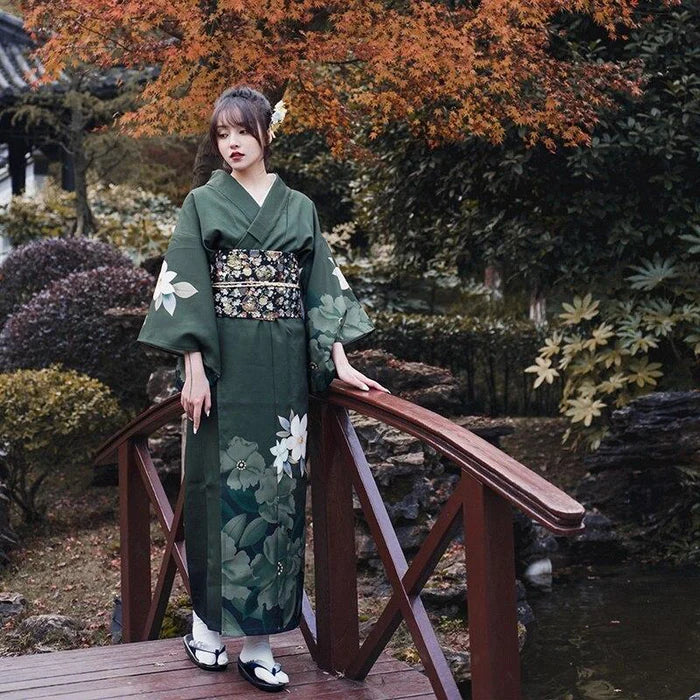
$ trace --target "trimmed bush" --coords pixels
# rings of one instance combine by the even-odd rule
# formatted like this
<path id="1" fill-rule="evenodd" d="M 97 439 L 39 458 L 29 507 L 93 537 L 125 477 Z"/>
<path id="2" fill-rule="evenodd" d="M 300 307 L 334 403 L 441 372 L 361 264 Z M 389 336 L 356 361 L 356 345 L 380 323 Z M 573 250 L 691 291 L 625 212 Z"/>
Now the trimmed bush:
<path id="1" fill-rule="evenodd" d="M 25 192 L 19 195 L 13 195 L 8 203 L 0 206 L 0 227 L 4 236 L 16 247 L 33 240 L 65 236 L 69 235 L 74 228 L 76 219 L 75 206 L 76 193 L 67 191 L 49 181 L 39 196 Z"/>
<path id="2" fill-rule="evenodd" d="M 55 280 L 63 278 L 73 272 L 91 269 L 104 265 L 115 267 L 132 265 L 129 258 L 113 246 L 97 240 L 82 238 L 66 238 L 64 239 L 47 239 L 28 243 L 12 251 L 0 265 L 0 328 L 4 324 L 9 314 Z"/>
<path id="3" fill-rule="evenodd" d="M 463 379 L 465 387 L 465 398 L 471 410 L 496 414 L 540 414 L 549 415 L 555 413 L 560 394 L 558 389 L 548 387 L 549 391 L 534 392 L 524 370 L 531 362 L 531 357 L 543 343 L 545 332 L 536 328 L 531 322 L 512 318 L 475 317 L 456 314 L 446 315 L 413 314 L 376 311 L 370 315 L 376 326 L 376 331 L 364 341 L 359 341 L 355 348 L 379 347 L 407 361 L 418 361 L 448 368 Z"/>
<path id="4" fill-rule="evenodd" d="M 51 475 L 88 463 L 95 449 L 124 423 L 126 418 L 108 388 L 98 380 L 53 365 L 42 370 L 21 370 L 0 375 L 0 469 L 4 476 L 10 497 L 21 509 L 26 521 L 36 520 L 44 515 L 48 504 L 39 501 L 39 492 Z"/>
<path id="5" fill-rule="evenodd" d="M 98 223 L 97 238 L 116 246 L 130 257 L 135 265 L 140 265 L 147 259 L 162 255 L 165 251 L 177 219 L 178 209 L 167 196 L 124 184 L 120 185 L 99 183 L 88 188 L 88 193 L 93 213 Z"/>
<path id="6" fill-rule="evenodd" d="M 57 362 L 102 381 L 110 387 L 127 409 L 140 410 L 148 405 L 145 389 L 152 366 L 135 340 L 139 329 L 125 330 L 120 322 L 103 312 L 112 307 L 141 307 L 147 305 L 155 282 L 145 270 L 129 267 L 102 267 L 73 273 L 64 279 L 57 280 L 36 295 L 8 318 L 0 334 L 0 371 L 41 368 Z"/>

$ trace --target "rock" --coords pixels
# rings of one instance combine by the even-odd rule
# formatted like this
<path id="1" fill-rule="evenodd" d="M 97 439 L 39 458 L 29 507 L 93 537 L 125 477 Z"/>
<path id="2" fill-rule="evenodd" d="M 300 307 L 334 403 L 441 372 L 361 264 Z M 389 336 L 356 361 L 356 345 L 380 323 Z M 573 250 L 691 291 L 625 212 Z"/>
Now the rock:
<path id="1" fill-rule="evenodd" d="M 421 592 L 421 597 L 427 609 L 444 616 L 452 618 L 457 617 L 464 617 L 467 613 L 467 596 L 468 582 L 464 556 L 464 548 L 462 543 L 453 542 L 448 547 Z M 524 625 L 528 625 L 535 620 L 534 614 L 526 599 L 526 590 L 522 582 L 516 579 L 517 619 Z"/>
<path id="2" fill-rule="evenodd" d="M 640 397 L 623 408 L 613 412 L 610 431 L 603 440 L 598 450 L 586 458 L 585 462 L 592 473 L 612 470 L 648 468 L 652 465 L 659 467 L 674 465 L 700 465 L 700 391 L 682 392 L 656 392 Z"/>
<path id="3" fill-rule="evenodd" d="M 42 614 L 26 617 L 20 624 L 16 632 L 18 636 L 28 635 L 33 645 L 40 644 L 60 644 L 75 645 L 78 640 L 78 632 L 83 626 L 81 622 L 68 616 L 55 614 Z"/>
<path id="4" fill-rule="evenodd" d="M 559 548 L 556 538 L 552 536 L 550 532 L 523 513 L 517 509 L 513 509 L 514 519 L 514 538 L 516 562 L 516 575 L 525 577 L 525 572 L 533 563 L 547 559 L 551 561 L 551 556 L 558 552 Z"/>
<path id="5" fill-rule="evenodd" d="M 181 439 L 182 421 L 178 419 L 165 425 L 147 439 L 153 463 L 168 495 L 176 498 L 180 486 L 181 462 Z M 175 369 L 170 367 L 158 367 L 151 373 L 147 386 L 147 394 L 152 403 L 160 403 L 178 392 L 174 387 Z M 91 486 L 116 486 L 118 482 L 118 468 L 116 463 L 105 465 L 99 465 L 94 467 Z"/>
<path id="6" fill-rule="evenodd" d="M 516 596 L 517 618 L 520 623 L 525 626 L 530 625 L 535 619 L 534 613 L 526 598 L 526 590 L 521 580 L 516 579 Z"/>
<path id="7" fill-rule="evenodd" d="M 599 518 L 608 516 L 618 529 L 623 527 L 632 546 L 633 540 L 644 541 L 651 530 L 659 527 L 672 516 L 688 528 L 692 528 L 692 506 L 697 500 L 689 490 L 686 473 L 700 475 L 700 391 L 657 392 L 639 398 L 612 414 L 610 431 L 603 440 L 598 450 L 584 459 L 589 471 L 576 488 L 575 497 L 589 508 L 601 511 L 590 521 L 592 535 L 583 534 L 573 540 L 586 551 L 595 540 L 606 557 L 619 553 L 619 548 L 609 548 L 615 538 L 611 529 Z"/>
<path id="8" fill-rule="evenodd" d="M 175 384 L 175 370 L 174 366 L 159 366 L 151 374 L 148 381 L 146 390 L 149 400 L 153 403 L 160 403 L 178 393 Z"/>
<path id="9" fill-rule="evenodd" d="M 447 646 L 443 646 L 444 654 L 455 680 L 459 684 L 471 680 L 471 655 L 469 649 L 459 649 Z M 519 651 L 522 651 L 527 637 L 527 630 L 524 624 L 518 621 L 518 643 Z M 465 629 L 466 645 L 468 648 L 468 633 Z"/>
<path id="10" fill-rule="evenodd" d="M 110 628 L 112 643 L 115 644 L 121 643 L 122 639 L 122 605 L 121 598 L 115 595 L 114 602 L 113 612 L 111 617 Z"/>
<path id="11" fill-rule="evenodd" d="M 445 415 L 453 415 L 465 409 L 461 396 L 463 392 L 458 381 L 450 370 L 418 362 L 402 361 L 386 351 L 373 349 L 348 353 L 352 365 L 365 374 L 390 389 L 393 394 L 407 400 Z"/>
<path id="12" fill-rule="evenodd" d="M 625 557 L 626 551 L 621 538 L 615 531 L 609 518 L 596 510 L 586 512 L 583 519 L 584 529 L 582 533 L 565 540 L 571 555 L 571 559 L 578 563 L 616 563 Z"/>
<path id="13" fill-rule="evenodd" d="M 171 621 L 176 631 L 174 636 L 182 636 L 191 631 L 193 618 L 191 607 L 185 606 L 180 606 L 178 607 L 174 607 L 171 614 Z"/>
<path id="14" fill-rule="evenodd" d="M 448 647 L 444 647 L 443 650 L 448 664 L 456 682 L 460 683 L 471 679 L 471 655 L 469 651 L 463 651 Z"/>
<path id="15" fill-rule="evenodd" d="M 551 591 L 552 583 L 552 573 L 553 569 L 551 559 L 547 558 L 543 558 L 532 562 L 528 565 L 523 574 L 523 578 L 531 585 L 541 590 Z"/>
<path id="16" fill-rule="evenodd" d="M 467 429 L 495 446 L 500 448 L 500 441 L 502 437 L 509 435 L 515 432 L 515 428 L 511 420 L 506 417 L 499 419 L 497 423 L 491 418 L 480 416 L 467 415 L 450 418 L 453 422 Z"/>
<path id="17" fill-rule="evenodd" d="M 27 609 L 27 600 L 21 593 L 15 592 L 0 592 L 0 627 L 10 618 L 23 614 Z"/>

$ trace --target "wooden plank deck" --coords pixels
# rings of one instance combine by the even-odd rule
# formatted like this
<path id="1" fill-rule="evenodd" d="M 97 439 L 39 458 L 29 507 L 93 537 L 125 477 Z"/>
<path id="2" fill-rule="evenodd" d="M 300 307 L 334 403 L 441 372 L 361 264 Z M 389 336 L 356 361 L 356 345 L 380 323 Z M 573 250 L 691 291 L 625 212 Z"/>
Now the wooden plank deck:
<path id="1" fill-rule="evenodd" d="M 208 698 L 255 698 L 275 696 L 252 686 L 240 677 L 235 662 L 243 640 L 224 637 L 229 658 L 229 666 L 225 672 L 215 673 L 196 668 L 187 656 L 180 636 L 176 638 L 0 658 L 0 696 L 3 700 L 45 698 L 88 699 L 144 697 L 150 700 L 190 700 Z M 402 698 L 421 700 L 435 697 L 427 677 L 406 664 L 383 653 L 363 682 L 354 681 L 319 670 L 309 653 L 299 628 L 271 637 L 273 653 L 290 677 L 290 683 L 277 697 L 291 695 L 298 698 L 348 698 L 352 700 Z"/>

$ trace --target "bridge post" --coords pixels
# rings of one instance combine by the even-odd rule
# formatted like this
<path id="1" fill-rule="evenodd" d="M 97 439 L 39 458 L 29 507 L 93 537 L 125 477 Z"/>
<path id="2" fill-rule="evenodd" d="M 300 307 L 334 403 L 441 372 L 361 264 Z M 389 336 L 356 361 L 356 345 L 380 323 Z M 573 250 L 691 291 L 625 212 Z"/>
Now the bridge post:
<path id="1" fill-rule="evenodd" d="M 317 656 L 316 661 L 320 668 L 330 671 L 344 671 L 347 665 L 357 654 L 359 647 L 359 633 L 357 591 L 357 578 L 351 472 L 345 468 L 338 451 L 332 429 L 333 411 L 345 410 L 312 400 L 310 407 L 311 438 L 308 445 L 311 450 L 311 479 L 314 549 Z"/>
<path id="2" fill-rule="evenodd" d="M 466 494 L 464 506 L 464 533 L 467 579 L 468 618 L 471 658 L 471 686 L 473 700 L 521 700 L 520 662 L 518 644 L 513 530 L 511 506 L 506 500 L 471 477 L 463 476 L 466 481 Z"/>
<path id="3" fill-rule="evenodd" d="M 151 602 L 150 524 L 149 499 L 139 472 L 139 468 L 135 457 L 133 441 L 129 439 L 118 446 L 119 478 L 121 585 L 122 611 L 122 642 L 130 642 L 141 641 Z"/>

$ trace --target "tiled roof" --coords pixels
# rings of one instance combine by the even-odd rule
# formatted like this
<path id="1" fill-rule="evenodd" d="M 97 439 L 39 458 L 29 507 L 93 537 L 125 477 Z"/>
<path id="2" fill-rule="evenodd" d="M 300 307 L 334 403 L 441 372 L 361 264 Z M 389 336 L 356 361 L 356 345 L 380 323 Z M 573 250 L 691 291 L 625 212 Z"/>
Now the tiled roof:
<path id="1" fill-rule="evenodd" d="M 28 79 L 45 74 L 45 70 L 41 62 L 28 56 L 36 45 L 24 29 L 22 19 L 0 9 L 0 100 L 29 90 L 30 86 L 24 76 L 29 73 Z M 120 67 L 115 67 L 104 70 L 95 70 L 82 87 L 97 95 L 105 97 L 116 93 L 124 82 L 141 81 L 156 77 L 160 69 L 156 66 L 142 70 Z M 66 87 L 60 83 L 68 80 L 68 76 L 61 71 L 60 80 L 41 87 L 41 90 L 63 92 Z"/>

